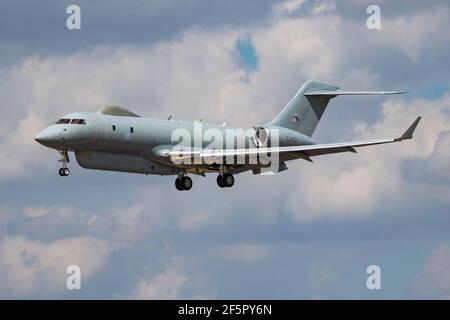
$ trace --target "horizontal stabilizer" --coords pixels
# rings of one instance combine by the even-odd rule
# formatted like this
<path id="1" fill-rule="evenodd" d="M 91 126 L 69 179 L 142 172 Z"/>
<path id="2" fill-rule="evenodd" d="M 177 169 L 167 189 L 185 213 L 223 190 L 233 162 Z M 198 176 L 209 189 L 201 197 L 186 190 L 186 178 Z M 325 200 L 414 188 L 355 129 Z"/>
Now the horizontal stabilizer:
<path id="1" fill-rule="evenodd" d="M 331 96 L 333 97 L 341 95 L 385 95 L 404 94 L 408 92 L 402 91 L 345 91 L 337 90 L 335 91 L 309 91 L 304 93 L 305 96 Z"/>

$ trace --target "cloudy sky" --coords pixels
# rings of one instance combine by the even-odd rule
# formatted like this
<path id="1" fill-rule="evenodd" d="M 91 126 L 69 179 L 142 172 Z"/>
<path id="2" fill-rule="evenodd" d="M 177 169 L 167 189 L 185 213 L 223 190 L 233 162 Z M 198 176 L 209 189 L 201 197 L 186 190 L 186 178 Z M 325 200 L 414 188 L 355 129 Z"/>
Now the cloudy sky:
<path id="1" fill-rule="evenodd" d="M 31 1 L 3 0 L 0 4 L 0 288 L 0 298 L 145 298 L 250 298 L 281 299 L 364 298 L 450 298 L 450 8 L 448 1 L 378 0 L 381 11 L 381 30 L 368 30 L 366 9 L 373 1 L 348 0 L 232 1 L 207 0 L 59 1 Z M 45 126 L 71 111 L 95 111 L 106 104 L 120 104 L 143 116 L 196 120 L 250 127 L 271 120 L 305 80 L 312 78 L 337 84 L 344 90 L 407 90 L 408 95 L 391 97 L 342 97 L 332 100 L 313 137 L 320 143 L 397 136 L 419 115 L 424 116 L 413 141 L 361 150 L 358 154 L 345 154 L 316 158 L 313 164 L 300 160 L 288 164 L 289 170 L 276 176 L 237 175 L 234 188 L 218 189 L 214 176 L 194 177 L 194 188 L 189 192 L 176 192 L 172 178 L 82 170 L 75 162 L 70 162 L 71 176 L 63 179 L 58 174 L 58 154 L 37 144 L 32 138 Z M 82 270 L 82 290 L 66 290 L 66 266 L 78 263 Z M 75 3 L 81 7 L 81 30 L 69 31 L 66 27 L 66 6 Z M 366 289 L 366 267 L 373 264 L 381 266 L 382 290 Z"/>

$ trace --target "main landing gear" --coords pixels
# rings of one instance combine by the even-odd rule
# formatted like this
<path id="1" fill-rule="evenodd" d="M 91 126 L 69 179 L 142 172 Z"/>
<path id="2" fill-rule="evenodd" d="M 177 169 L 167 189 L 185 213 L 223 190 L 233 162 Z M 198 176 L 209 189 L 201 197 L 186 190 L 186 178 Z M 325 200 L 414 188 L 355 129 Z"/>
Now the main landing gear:
<path id="1" fill-rule="evenodd" d="M 191 189 L 193 184 L 192 179 L 189 177 L 184 175 L 180 175 L 175 181 L 175 186 L 177 190 L 181 191 L 186 190 L 186 191 Z M 217 184 L 222 188 L 232 187 L 234 184 L 234 178 L 232 174 L 219 174 L 217 178 Z"/>
<path id="2" fill-rule="evenodd" d="M 67 150 L 59 150 L 59 151 L 61 155 L 61 159 L 57 161 L 62 162 L 62 168 L 59 169 L 59 175 L 62 176 L 67 176 L 70 174 L 70 170 L 67 167 L 67 163 L 70 162 Z"/>
<path id="3" fill-rule="evenodd" d="M 217 182 L 218 186 L 222 188 L 231 187 L 234 185 L 234 179 L 233 175 L 229 174 L 222 174 L 217 176 Z"/>
<path id="4" fill-rule="evenodd" d="M 193 183 L 191 178 L 187 176 L 181 176 L 176 179 L 175 182 L 176 189 L 180 191 L 187 190 L 185 191 L 190 190 L 193 184 Z"/>

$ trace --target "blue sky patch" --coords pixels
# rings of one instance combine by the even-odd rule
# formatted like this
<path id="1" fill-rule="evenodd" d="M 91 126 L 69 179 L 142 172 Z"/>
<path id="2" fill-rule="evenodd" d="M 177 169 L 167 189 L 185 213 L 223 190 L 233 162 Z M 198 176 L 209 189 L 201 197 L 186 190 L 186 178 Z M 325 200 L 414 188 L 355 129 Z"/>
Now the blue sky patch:
<path id="1" fill-rule="evenodd" d="M 411 92 L 412 93 L 411 98 L 420 98 L 428 100 L 432 100 L 441 98 L 445 93 L 448 89 L 447 85 L 443 83 L 435 83 L 430 85 L 419 88 L 415 93 Z"/>
<path id="2" fill-rule="evenodd" d="M 258 67 L 258 59 L 255 47 L 254 46 L 250 37 L 244 38 L 238 38 L 236 42 L 236 50 L 238 57 L 239 63 L 242 67 L 248 71 L 255 71 Z"/>

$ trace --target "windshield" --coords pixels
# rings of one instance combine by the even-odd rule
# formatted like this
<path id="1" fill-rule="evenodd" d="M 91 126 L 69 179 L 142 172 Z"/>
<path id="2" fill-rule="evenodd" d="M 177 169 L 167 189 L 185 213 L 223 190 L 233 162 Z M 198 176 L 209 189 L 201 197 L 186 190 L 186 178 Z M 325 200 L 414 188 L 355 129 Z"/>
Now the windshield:
<path id="1" fill-rule="evenodd" d="M 71 124 L 86 124 L 85 120 L 83 119 L 72 119 Z"/>
<path id="2" fill-rule="evenodd" d="M 70 123 L 71 119 L 66 119 L 64 118 L 59 120 L 55 123 L 58 124 L 65 124 Z"/>

